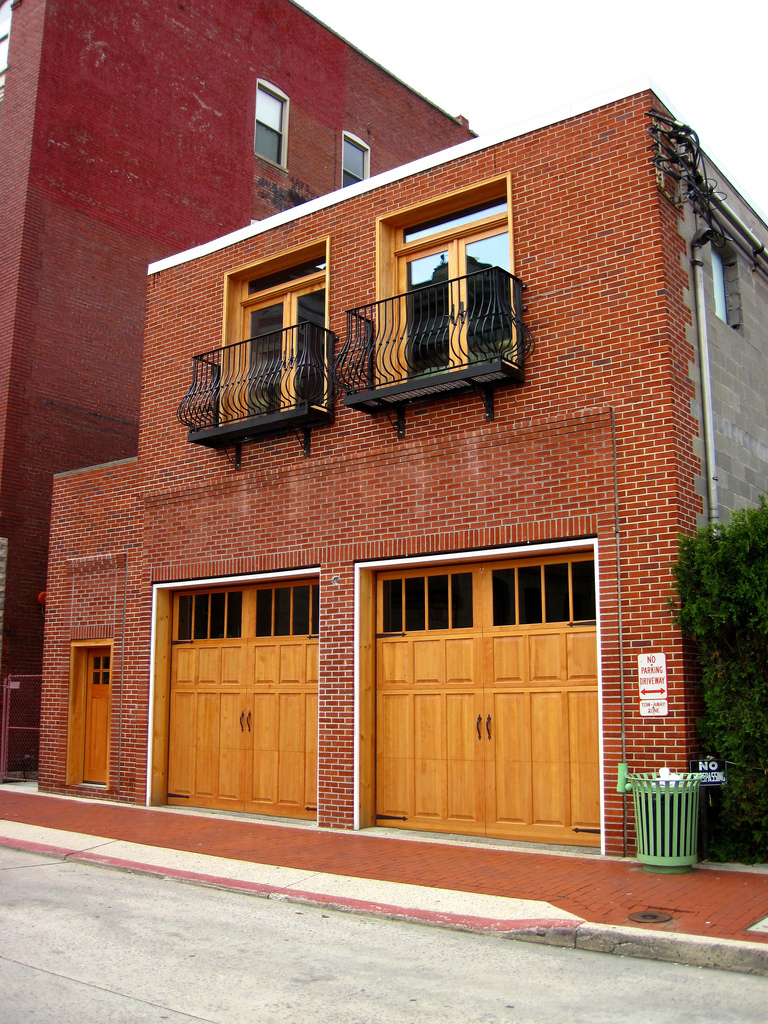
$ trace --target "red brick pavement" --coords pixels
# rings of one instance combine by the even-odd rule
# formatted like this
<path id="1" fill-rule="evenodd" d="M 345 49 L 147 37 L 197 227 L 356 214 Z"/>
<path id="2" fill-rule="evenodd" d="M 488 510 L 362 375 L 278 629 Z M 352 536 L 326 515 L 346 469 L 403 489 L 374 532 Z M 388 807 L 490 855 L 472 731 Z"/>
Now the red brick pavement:
<path id="1" fill-rule="evenodd" d="M 358 833 L 273 826 L 249 819 L 235 820 L 170 813 L 161 809 L 82 801 L 18 792 L 4 786 L 0 791 L 0 818 L 107 838 L 258 863 L 464 891 L 544 901 L 591 922 L 632 926 L 721 938 L 768 942 L 768 934 L 744 930 L 768 914 L 768 874 L 698 868 L 685 875 L 658 875 L 645 872 L 634 861 L 488 849 L 481 846 L 408 841 Z M 668 912 L 674 920 L 664 925 L 643 926 L 627 920 L 631 913 L 652 909 Z"/>

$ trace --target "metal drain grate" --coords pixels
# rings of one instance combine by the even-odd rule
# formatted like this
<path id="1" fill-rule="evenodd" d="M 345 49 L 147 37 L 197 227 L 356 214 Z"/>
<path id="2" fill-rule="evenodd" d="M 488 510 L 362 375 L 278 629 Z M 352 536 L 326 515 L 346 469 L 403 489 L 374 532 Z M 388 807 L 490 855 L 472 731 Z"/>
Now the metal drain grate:
<path id="1" fill-rule="evenodd" d="M 646 910 L 646 911 L 637 912 L 630 914 L 628 919 L 638 923 L 651 924 L 665 923 L 674 920 L 671 914 L 659 911 Z"/>

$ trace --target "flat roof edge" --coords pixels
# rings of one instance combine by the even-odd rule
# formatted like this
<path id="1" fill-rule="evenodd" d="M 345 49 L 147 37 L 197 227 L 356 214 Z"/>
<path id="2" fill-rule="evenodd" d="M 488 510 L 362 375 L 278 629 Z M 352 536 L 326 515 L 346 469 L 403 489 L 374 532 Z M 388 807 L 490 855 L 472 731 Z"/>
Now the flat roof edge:
<path id="1" fill-rule="evenodd" d="M 645 91 L 652 91 L 677 118 L 677 113 L 649 78 L 644 78 L 522 121 L 488 134 L 456 145 L 391 169 L 373 177 L 322 196 L 200 245 L 149 264 L 148 276 L 188 263 L 316 212 L 331 207 L 354 197 L 370 192 L 407 177 L 472 154 L 506 141 L 561 122 Z"/>
<path id="2" fill-rule="evenodd" d="M 130 458 L 112 461 L 100 464 L 96 464 L 53 474 L 53 479 L 57 479 L 64 478 L 97 470 L 105 469 L 138 462 L 138 455 Z"/>

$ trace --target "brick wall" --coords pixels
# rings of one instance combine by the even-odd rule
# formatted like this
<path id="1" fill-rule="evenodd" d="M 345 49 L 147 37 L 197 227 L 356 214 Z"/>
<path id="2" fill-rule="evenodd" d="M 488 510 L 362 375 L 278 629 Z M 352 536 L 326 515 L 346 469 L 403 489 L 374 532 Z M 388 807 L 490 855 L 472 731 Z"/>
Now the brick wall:
<path id="1" fill-rule="evenodd" d="M 636 771 L 666 763 L 681 769 L 692 749 L 694 703 L 687 653 L 666 609 L 676 535 L 694 525 L 702 503 L 695 490 L 694 434 L 685 277 L 677 212 L 656 192 L 644 115 L 655 100 L 648 94 L 635 96 L 390 184 L 150 277 L 139 460 L 129 486 L 107 469 L 57 481 L 47 632 L 47 711 L 60 733 L 71 625 L 66 621 L 66 559 L 98 553 L 108 522 L 120 523 L 137 545 L 129 615 L 136 638 L 126 645 L 126 672 L 140 724 L 147 714 L 150 583 L 318 565 L 321 577 L 320 823 L 349 827 L 353 819 L 353 615 L 351 592 L 354 563 L 361 560 L 480 549 L 597 536 L 600 572 L 605 819 L 610 852 L 622 851 L 623 802 L 614 792 L 616 762 L 622 758 L 621 716 L 622 660 L 627 758 Z M 293 433 L 244 445 L 239 473 L 224 453 L 188 444 L 174 414 L 190 380 L 191 356 L 220 343 L 223 274 L 250 261 L 330 235 L 330 327 L 342 335 L 345 310 L 375 299 L 375 217 L 509 171 L 513 180 L 515 272 L 526 283 L 526 318 L 537 342 L 522 386 L 497 389 L 495 422 L 486 423 L 478 395 L 441 399 L 408 409 L 402 441 L 385 415 L 370 417 L 337 403 L 335 423 L 312 431 L 312 456 L 306 460 Z M 663 720 L 641 719 L 637 700 L 637 654 L 657 650 L 667 653 L 671 714 Z M 63 777 L 51 758 L 43 776 L 44 789 L 62 791 Z M 140 792 L 146 754 L 136 739 L 135 792 Z M 619 600 L 624 624 L 619 645 Z"/>
<path id="2" fill-rule="evenodd" d="M 470 137 L 466 129 L 364 58 L 288 0 L 232 0 L 217 4 L 170 0 L 25 0 L 14 12 L 0 139 L 0 266 L 0 422 L 2 426 L 1 529 L 9 542 L 9 591 L 2 671 L 39 672 L 43 622 L 35 598 L 45 585 L 52 473 L 136 454 L 147 263 L 339 186 L 341 177 L 338 148 L 343 128 L 372 139 L 374 172 Z M 279 171 L 253 155 L 256 78 L 267 78 L 288 92 L 292 107 L 288 171 Z"/>

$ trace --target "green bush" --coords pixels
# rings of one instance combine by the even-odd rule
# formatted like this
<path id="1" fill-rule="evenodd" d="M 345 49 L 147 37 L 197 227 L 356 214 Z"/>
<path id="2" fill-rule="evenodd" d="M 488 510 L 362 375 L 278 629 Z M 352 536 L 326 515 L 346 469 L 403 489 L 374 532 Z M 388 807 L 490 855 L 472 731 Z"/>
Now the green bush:
<path id="1" fill-rule="evenodd" d="M 697 643 L 706 711 L 698 726 L 704 749 L 728 761 L 728 785 L 722 789 L 719 811 L 712 826 L 711 851 L 716 857 L 754 862 L 768 859 L 768 506 L 763 498 L 758 508 L 735 512 L 727 525 L 710 525 L 693 536 L 680 538 L 678 562 L 673 567 L 678 600 L 674 613 L 678 626 Z"/>

